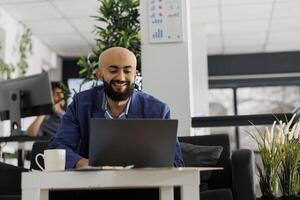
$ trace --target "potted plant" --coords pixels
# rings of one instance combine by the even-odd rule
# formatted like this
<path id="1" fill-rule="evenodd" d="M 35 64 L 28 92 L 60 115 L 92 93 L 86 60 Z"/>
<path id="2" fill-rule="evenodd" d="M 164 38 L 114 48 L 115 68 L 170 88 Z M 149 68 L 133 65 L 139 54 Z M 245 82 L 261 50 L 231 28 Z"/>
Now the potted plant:
<path id="1" fill-rule="evenodd" d="M 274 122 L 270 131 L 267 126 L 265 129 L 265 133 L 256 128 L 259 135 L 258 138 L 256 135 L 249 133 L 258 145 L 258 150 L 261 156 L 262 162 L 262 167 L 257 164 L 260 186 L 262 193 L 261 199 L 275 199 L 278 195 L 278 183 L 280 183 L 281 200 L 293 200 L 300 199 L 299 195 L 300 191 L 299 163 L 300 161 L 300 142 L 299 138 L 300 128 L 300 121 L 295 123 L 294 120 L 296 115 L 293 115 L 289 122 L 284 123 L 278 120 Z"/>
<path id="2" fill-rule="evenodd" d="M 91 53 L 86 57 L 81 56 L 77 63 L 80 68 L 79 75 L 84 78 L 83 85 L 86 81 L 95 80 L 96 78 L 96 70 L 98 66 L 98 62 L 99 56 L 103 51 L 111 47 L 118 46 L 124 47 L 132 51 L 136 55 L 137 59 L 137 69 L 140 70 L 141 66 L 140 56 L 141 54 L 140 29 L 139 14 L 138 10 L 139 4 L 139 0 L 98 0 L 100 5 L 98 10 L 99 16 L 93 16 L 94 19 L 104 25 L 102 26 L 96 26 L 94 31 L 96 34 L 96 44 L 95 48 L 93 48 Z"/>
<path id="3" fill-rule="evenodd" d="M 262 166 L 256 162 L 257 171 L 258 169 L 259 183 L 262 195 L 260 200 L 272 200 L 277 199 L 278 189 L 278 170 L 280 166 L 280 159 L 279 155 L 280 151 L 278 143 L 280 143 L 280 135 L 274 132 L 276 122 L 274 122 L 270 131 L 267 126 L 263 132 L 254 126 L 257 134 L 249 133 L 252 138 L 256 141 L 258 148 L 258 152 L 260 153 L 260 157 L 262 162 Z"/>
<path id="4" fill-rule="evenodd" d="M 278 131 L 282 138 L 282 142 L 279 147 L 280 149 L 280 154 L 281 163 L 280 167 L 279 176 L 280 183 L 282 195 L 282 200 L 293 200 L 300 199 L 299 195 L 300 191 L 300 186 L 299 171 L 298 171 L 300 159 L 300 142 L 299 138 L 300 126 L 300 122 L 294 123 L 292 127 L 291 126 L 295 117 L 295 114 L 288 123 L 283 123 L 280 121 L 277 127 Z"/>

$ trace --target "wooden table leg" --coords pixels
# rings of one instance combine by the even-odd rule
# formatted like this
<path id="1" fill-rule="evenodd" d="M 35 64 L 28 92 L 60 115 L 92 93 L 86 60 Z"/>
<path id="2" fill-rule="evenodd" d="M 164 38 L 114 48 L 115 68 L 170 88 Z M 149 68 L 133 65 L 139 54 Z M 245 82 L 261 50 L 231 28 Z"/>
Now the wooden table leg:
<path id="1" fill-rule="evenodd" d="M 49 200 L 49 191 L 47 190 L 31 189 L 23 189 L 22 192 L 22 200 Z"/>
<path id="2" fill-rule="evenodd" d="M 180 187 L 181 193 L 181 200 L 200 200 L 199 187 L 198 185 L 190 185 L 186 186 L 182 186 Z"/>
<path id="3" fill-rule="evenodd" d="M 173 186 L 163 186 L 165 187 L 160 187 L 159 190 L 159 199 L 162 200 L 174 200 L 174 191 Z"/>

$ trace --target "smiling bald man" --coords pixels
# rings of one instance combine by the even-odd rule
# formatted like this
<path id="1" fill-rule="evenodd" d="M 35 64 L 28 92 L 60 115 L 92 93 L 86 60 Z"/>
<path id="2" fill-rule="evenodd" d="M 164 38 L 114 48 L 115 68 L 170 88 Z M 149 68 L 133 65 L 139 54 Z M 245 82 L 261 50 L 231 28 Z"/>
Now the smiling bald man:
<path id="1" fill-rule="evenodd" d="M 56 135 L 51 140 L 49 144 L 50 148 L 66 149 L 66 168 L 78 168 L 88 165 L 88 151 L 89 143 L 88 139 L 89 129 L 89 122 L 92 117 L 111 119 L 117 118 L 121 119 L 138 118 L 151 118 L 170 119 L 170 110 L 167 105 L 152 96 L 134 89 L 134 82 L 137 72 L 136 67 L 137 61 L 135 55 L 127 49 L 120 47 L 113 47 L 104 51 L 99 58 L 99 67 L 96 73 L 97 77 L 103 81 L 103 85 L 95 87 L 89 90 L 77 94 L 73 97 L 73 101 L 68 107 L 65 115 L 63 116 L 61 124 Z M 178 140 L 177 139 L 176 150 L 174 161 L 174 166 L 179 167 L 184 165 Z M 79 145 L 80 152 L 76 153 Z"/>

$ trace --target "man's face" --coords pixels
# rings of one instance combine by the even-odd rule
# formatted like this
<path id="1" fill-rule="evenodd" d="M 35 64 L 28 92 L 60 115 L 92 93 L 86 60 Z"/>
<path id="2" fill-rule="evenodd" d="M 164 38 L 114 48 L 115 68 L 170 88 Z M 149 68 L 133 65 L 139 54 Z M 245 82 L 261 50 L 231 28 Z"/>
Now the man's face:
<path id="1" fill-rule="evenodd" d="M 63 89 L 58 88 L 54 88 L 53 91 L 53 98 L 54 104 L 59 104 L 61 107 L 63 109 L 65 105 L 64 94 L 62 90 Z"/>
<path id="2" fill-rule="evenodd" d="M 134 87 L 134 82 L 136 75 L 135 56 L 125 51 L 118 51 L 116 52 L 111 52 L 107 54 L 102 58 L 101 62 L 101 66 L 98 74 L 98 78 L 102 79 L 104 84 L 104 88 L 106 95 L 114 101 L 122 101 L 128 99 L 131 95 L 133 91 Z"/>

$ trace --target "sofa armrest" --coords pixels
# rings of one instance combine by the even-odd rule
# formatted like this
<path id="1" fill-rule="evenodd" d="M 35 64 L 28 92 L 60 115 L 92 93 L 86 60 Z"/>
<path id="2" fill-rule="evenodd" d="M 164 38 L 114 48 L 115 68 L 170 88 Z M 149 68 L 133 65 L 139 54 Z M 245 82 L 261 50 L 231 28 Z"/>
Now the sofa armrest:
<path id="1" fill-rule="evenodd" d="M 12 197 L 15 195 L 21 195 L 21 173 L 24 172 L 28 171 L 28 170 L 24 168 L 18 167 L 1 162 L 0 163 L 0 199 L 5 198 L 2 196 L 8 196 Z"/>
<path id="2" fill-rule="evenodd" d="M 241 150 L 236 150 L 232 152 L 232 179 L 233 195 L 235 200 L 255 200 L 256 198 L 255 183 L 255 174 L 254 161 L 255 163 L 254 155 L 253 151 L 252 151 L 248 149 L 239 149 Z"/>

